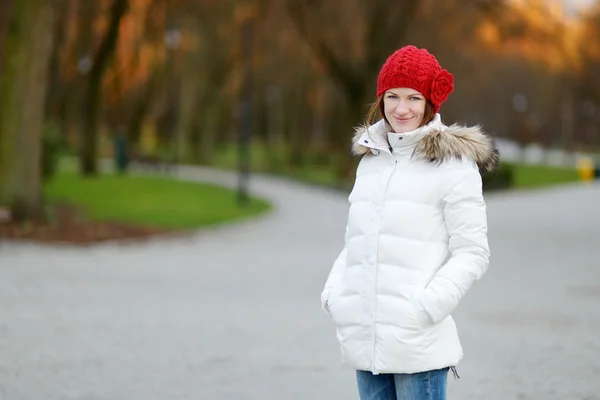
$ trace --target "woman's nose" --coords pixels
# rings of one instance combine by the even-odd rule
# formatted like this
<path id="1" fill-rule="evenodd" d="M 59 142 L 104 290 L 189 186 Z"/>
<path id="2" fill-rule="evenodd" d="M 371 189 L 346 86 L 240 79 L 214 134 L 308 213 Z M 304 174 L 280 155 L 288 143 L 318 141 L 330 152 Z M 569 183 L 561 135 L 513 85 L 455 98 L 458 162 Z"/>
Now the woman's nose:
<path id="1" fill-rule="evenodd" d="M 397 113 L 400 114 L 404 114 L 408 112 L 408 107 L 407 103 L 403 100 L 400 100 L 397 105 L 396 110 Z"/>

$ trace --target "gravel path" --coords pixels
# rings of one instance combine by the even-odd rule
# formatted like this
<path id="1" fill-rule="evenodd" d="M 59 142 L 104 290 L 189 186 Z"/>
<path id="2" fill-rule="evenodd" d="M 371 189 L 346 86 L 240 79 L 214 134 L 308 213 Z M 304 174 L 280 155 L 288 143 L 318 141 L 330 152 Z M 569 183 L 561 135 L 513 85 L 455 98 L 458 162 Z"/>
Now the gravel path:
<path id="1" fill-rule="evenodd" d="M 31 244 L 3 243 L 0 248 L 0 400 L 51 400 L 84 399 L 97 400 L 236 399 L 258 400 L 357 399 L 353 372 L 341 367 L 332 323 L 319 307 L 319 295 L 328 271 L 342 244 L 347 208 L 346 196 L 337 192 L 264 177 L 253 177 L 252 191 L 271 200 L 277 208 L 267 216 L 178 238 L 163 238 L 135 244 L 105 244 L 87 248 L 42 246 Z M 487 197 L 493 262 L 483 280 L 470 292 L 455 314 L 466 357 L 457 369 L 462 379 L 449 381 L 450 399 L 544 399 L 600 399 L 600 224 L 600 184 L 578 185 L 533 192 L 492 194 Z M 181 168 L 179 177 L 235 185 L 232 174 L 197 168 Z"/>

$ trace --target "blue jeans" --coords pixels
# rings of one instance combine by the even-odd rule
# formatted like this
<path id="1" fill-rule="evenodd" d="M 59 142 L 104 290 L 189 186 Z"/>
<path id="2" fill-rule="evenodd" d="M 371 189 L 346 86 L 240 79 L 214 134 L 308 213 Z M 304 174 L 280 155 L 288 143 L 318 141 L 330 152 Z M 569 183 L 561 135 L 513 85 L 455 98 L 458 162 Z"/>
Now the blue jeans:
<path id="1" fill-rule="evenodd" d="M 357 381 L 360 400 L 446 400 L 446 396 L 447 376 L 449 368 L 412 374 L 384 374 L 374 375 L 370 372 L 364 371 L 357 371 Z"/>

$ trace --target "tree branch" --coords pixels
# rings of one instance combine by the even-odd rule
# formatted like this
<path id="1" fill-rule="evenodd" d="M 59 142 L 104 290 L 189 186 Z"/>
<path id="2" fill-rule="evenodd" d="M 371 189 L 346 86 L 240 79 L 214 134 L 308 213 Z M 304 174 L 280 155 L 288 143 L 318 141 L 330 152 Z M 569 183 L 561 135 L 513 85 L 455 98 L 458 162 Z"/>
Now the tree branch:
<path id="1" fill-rule="evenodd" d="M 97 52 L 93 60 L 93 65 L 89 75 L 93 76 L 100 75 L 104 70 L 106 65 L 114 51 L 118 36 L 120 23 L 128 8 L 128 0 L 114 0 L 110 12 L 110 24 L 105 35 L 100 44 Z"/>
<path id="2" fill-rule="evenodd" d="M 323 37 L 314 34 L 319 31 L 319 28 L 309 26 L 309 21 L 307 15 L 309 9 L 319 8 L 320 4 L 320 0 L 287 0 L 287 4 L 290 16 L 296 27 L 298 32 L 312 49 L 315 54 L 325 65 L 328 70 L 331 77 L 336 80 L 344 87 L 354 87 L 358 78 L 356 72 L 351 70 L 349 66 L 343 64 L 333 51 L 331 46 L 326 43 Z"/>
<path id="3" fill-rule="evenodd" d="M 396 49 L 402 45 L 406 36 L 411 23 L 414 19 L 419 8 L 420 0 L 408 0 L 400 2 L 391 9 L 386 1 L 375 1 L 371 0 L 369 13 L 369 24 L 367 30 L 367 37 L 366 46 L 367 50 L 364 73 L 366 77 L 370 77 L 376 74 L 387 57 Z"/>

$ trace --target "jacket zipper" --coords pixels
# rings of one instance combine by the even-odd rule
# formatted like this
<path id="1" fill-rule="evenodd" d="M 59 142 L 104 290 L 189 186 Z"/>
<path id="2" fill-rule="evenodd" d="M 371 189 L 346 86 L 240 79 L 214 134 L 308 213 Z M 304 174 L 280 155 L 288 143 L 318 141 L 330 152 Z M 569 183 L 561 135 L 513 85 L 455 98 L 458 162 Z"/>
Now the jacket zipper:
<path id="1" fill-rule="evenodd" d="M 375 270 L 374 289 L 374 300 L 373 323 L 372 322 L 373 330 L 373 352 L 372 373 L 377 374 L 375 362 L 376 358 L 376 326 L 377 304 L 378 273 L 378 266 L 379 250 L 377 250 L 377 255 L 374 266 Z M 394 161 L 393 169 L 387 181 L 384 193 L 383 200 L 384 204 L 387 193 L 391 179 L 394 174 L 395 173 L 398 161 L 393 153 L 393 149 L 391 145 L 388 148 L 392 157 Z M 379 241 L 379 235 L 378 233 L 377 244 Z M 383 203 L 382 207 L 383 210 Z"/>

